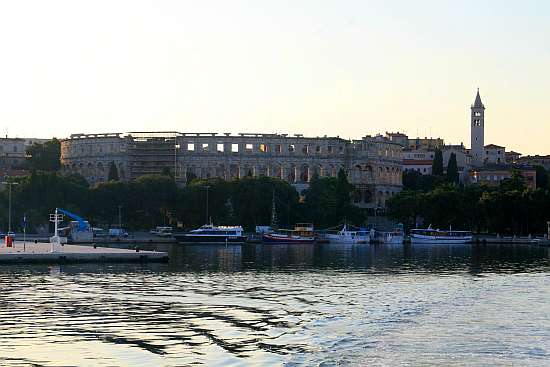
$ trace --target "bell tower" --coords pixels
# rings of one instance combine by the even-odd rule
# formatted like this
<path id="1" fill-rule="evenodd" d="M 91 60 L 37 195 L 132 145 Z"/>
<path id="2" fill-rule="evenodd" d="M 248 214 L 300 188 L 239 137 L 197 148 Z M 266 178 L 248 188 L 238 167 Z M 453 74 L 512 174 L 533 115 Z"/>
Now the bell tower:
<path id="1" fill-rule="evenodd" d="M 485 108 L 481 100 L 478 87 L 477 93 L 474 104 L 471 107 L 471 146 L 472 164 L 475 166 L 479 166 L 483 165 L 484 161 L 484 112 Z"/>

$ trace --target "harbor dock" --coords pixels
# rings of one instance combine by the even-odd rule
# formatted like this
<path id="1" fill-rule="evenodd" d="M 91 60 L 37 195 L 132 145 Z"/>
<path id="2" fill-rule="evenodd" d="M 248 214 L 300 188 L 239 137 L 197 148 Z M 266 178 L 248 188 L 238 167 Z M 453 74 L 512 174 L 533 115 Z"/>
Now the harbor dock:
<path id="1" fill-rule="evenodd" d="M 32 243 L 28 242 L 24 245 L 22 241 L 15 241 L 13 247 L 0 246 L 0 264 L 15 264 L 48 263 L 58 264 L 73 263 L 108 263 L 131 262 L 164 262 L 168 261 L 168 254 L 165 252 L 111 248 L 92 246 L 85 246 L 66 244 L 62 246 L 57 246 L 55 252 L 51 251 L 52 247 L 50 243 L 44 242 Z"/>

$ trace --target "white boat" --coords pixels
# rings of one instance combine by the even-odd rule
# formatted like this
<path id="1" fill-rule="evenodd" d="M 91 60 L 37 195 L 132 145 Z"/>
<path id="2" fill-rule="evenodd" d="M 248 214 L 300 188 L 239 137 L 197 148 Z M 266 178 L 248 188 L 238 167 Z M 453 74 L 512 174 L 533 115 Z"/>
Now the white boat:
<path id="1" fill-rule="evenodd" d="M 377 242 L 383 244 L 402 244 L 404 240 L 404 232 L 399 229 L 395 229 L 397 230 L 385 232 L 383 231 L 376 231 L 376 237 L 375 237 Z"/>
<path id="2" fill-rule="evenodd" d="M 170 237 L 172 234 L 173 228 L 169 226 L 159 226 L 152 230 L 150 230 L 150 234 L 159 235 L 157 236 L 164 237 Z"/>
<path id="3" fill-rule="evenodd" d="M 410 235 L 412 244 L 426 244 L 430 243 L 445 244 L 459 244 L 470 243 L 472 240 L 472 233 L 469 231 L 461 231 L 432 229 L 430 225 L 430 227 L 426 229 L 412 229 Z"/>
<path id="4" fill-rule="evenodd" d="M 354 230 L 350 230 L 345 224 L 342 229 L 335 233 L 327 233 L 326 238 L 329 242 L 334 243 L 343 243 L 358 244 L 369 243 L 371 239 L 370 233 L 366 229 Z"/>
<path id="5" fill-rule="evenodd" d="M 173 235 L 176 240 L 181 243 L 244 243 L 246 240 L 242 226 L 216 226 L 212 224 L 208 224 L 186 233 L 178 233 Z"/>

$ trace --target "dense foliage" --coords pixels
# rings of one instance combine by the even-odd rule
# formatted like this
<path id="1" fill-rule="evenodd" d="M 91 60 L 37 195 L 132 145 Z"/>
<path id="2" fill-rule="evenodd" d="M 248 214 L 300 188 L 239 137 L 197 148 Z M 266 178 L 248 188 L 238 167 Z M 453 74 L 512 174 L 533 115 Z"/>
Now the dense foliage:
<path id="1" fill-rule="evenodd" d="M 314 178 L 304 197 L 300 196 L 293 186 L 282 180 L 266 177 L 249 177 L 228 181 L 218 179 L 194 180 L 184 188 L 178 187 L 170 175 L 157 175 L 143 176 L 132 182 L 117 181 L 113 171 L 111 181 L 90 187 L 80 175 L 59 176 L 54 172 L 33 171 L 30 176 L 17 179 L 18 185 L 13 185 L 12 200 L 12 227 L 19 231 L 22 217 L 25 213 L 31 230 L 48 225 L 48 216 L 57 207 L 63 208 L 82 216 L 95 226 L 107 226 L 118 223 L 119 206 L 122 214 L 122 225 L 129 229 L 147 229 L 157 226 L 183 224 L 184 228 L 195 228 L 210 220 L 217 224 L 227 225 L 238 224 L 252 231 L 256 225 L 270 225 L 273 201 L 281 227 L 288 227 L 298 222 L 313 222 L 319 229 L 335 225 L 346 219 L 349 223 L 360 224 L 364 221 L 363 212 L 349 203 L 353 187 L 342 170 L 336 178 Z M 4 189 L 0 194 L 0 223 L 5 231 L 7 227 L 8 192 Z M 206 198 L 208 190 L 208 219 L 206 211 Z"/>
<path id="2" fill-rule="evenodd" d="M 50 171 L 50 172 L 59 170 L 60 166 L 60 151 L 61 153 L 60 142 L 58 139 L 54 138 L 53 139 L 44 143 L 35 143 L 28 147 L 26 151 L 28 157 L 27 162 L 29 169 L 33 170 Z"/>
<path id="3" fill-rule="evenodd" d="M 446 228 L 465 229 L 480 232 L 487 232 L 505 234 L 526 234 L 543 233 L 546 229 L 546 223 L 550 218 L 550 194 L 548 187 L 532 190 L 526 189 L 520 174 L 515 174 L 511 179 L 503 181 L 499 187 L 479 186 L 470 186 L 462 187 L 446 183 L 442 183 L 424 191 L 420 182 L 428 181 L 428 178 L 419 179 L 412 190 L 410 185 L 408 189 L 393 197 L 388 203 L 388 212 L 389 216 L 404 223 L 408 229 L 420 225 Z"/>

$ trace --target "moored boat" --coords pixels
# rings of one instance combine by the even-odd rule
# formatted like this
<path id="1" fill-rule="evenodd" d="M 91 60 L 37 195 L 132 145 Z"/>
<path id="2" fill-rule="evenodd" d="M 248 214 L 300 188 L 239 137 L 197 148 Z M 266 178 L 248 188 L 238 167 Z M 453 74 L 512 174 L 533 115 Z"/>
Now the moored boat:
<path id="1" fill-rule="evenodd" d="M 459 244 L 470 243 L 472 240 L 472 233 L 468 231 L 445 230 L 433 229 L 430 227 L 426 229 L 412 229 L 410 235 L 412 244 L 425 244 L 429 243 L 446 244 Z"/>
<path id="2" fill-rule="evenodd" d="M 293 230 L 287 229 L 282 229 L 275 232 L 269 233 L 264 233 L 262 236 L 262 241 L 265 243 L 294 244 L 301 244 L 314 243 L 316 239 L 313 229 L 313 225 L 308 223 L 298 223 Z"/>
<path id="3" fill-rule="evenodd" d="M 383 244 L 402 244 L 404 240 L 404 235 L 403 231 L 399 229 L 396 229 L 392 231 L 376 231 L 375 237 L 376 241 L 377 242 Z"/>
<path id="4" fill-rule="evenodd" d="M 360 228 L 356 230 L 351 229 L 345 224 L 341 230 L 336 232 L 330 232 L 326 233 L 325 237 L 329 242 L 334 243 L 345 243 L 356 244 L 369 243 L 371 239 L 370 233 L 364 228 Z"/>
<path id="5" fill-rule="evenodd" d="M 184 243 L 244 243 L 246 240 L 242 226 L 216 226 L 212 224 L 202 225 L 200 228 L 185 233 L 173 234 L 173 236 L 179 243 Z"/>

